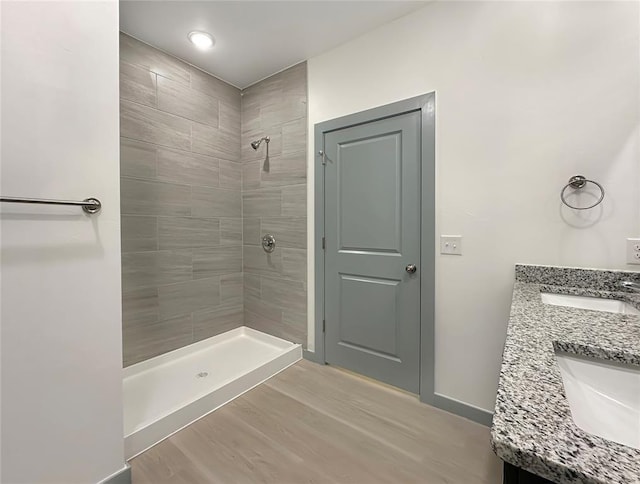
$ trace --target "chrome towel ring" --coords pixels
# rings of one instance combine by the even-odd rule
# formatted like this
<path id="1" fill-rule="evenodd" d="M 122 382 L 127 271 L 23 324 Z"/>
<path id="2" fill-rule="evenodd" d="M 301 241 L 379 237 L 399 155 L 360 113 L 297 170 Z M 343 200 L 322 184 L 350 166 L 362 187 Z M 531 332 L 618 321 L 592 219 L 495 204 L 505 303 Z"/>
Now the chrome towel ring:
<path id="1" fill-rule="evenodd" d="M 560 197 L 562 202 L 567 206 L 572 209 L 579 210 L 585 210 L 593 208 L 598 205 L 603 201 L 605 195 L 605 191 L 601 184 L 595 181 L 587 179 L 581 175 L 575 175 L 570 178 L 568 182 L 561 191 Z M 585 187 L 588 182 L 598 187 L 600 191 L 600 196 L 596 202 L 586 207 L 577 207 L 572 205 L 567 202 L 565 193 L 568 188 L 573 188 L 571 189 L 577 190 L 581 189 Z"/>

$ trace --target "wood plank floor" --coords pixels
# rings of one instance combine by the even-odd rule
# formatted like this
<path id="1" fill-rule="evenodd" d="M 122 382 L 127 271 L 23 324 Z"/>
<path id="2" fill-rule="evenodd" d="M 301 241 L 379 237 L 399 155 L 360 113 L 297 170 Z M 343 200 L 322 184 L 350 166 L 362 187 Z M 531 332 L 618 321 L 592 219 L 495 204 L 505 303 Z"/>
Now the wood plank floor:
<path id="1" fill-rule="evenodd" d="M 181 431 L 132 460 L 133 483 L 276 483 L 280 484 L 315 483 L 359 483 L 497 484 L 501 482 L 501 465 L 490 449 L 488 428 L 420 403 L 416 397 L 334 368 L 301 361 L 263 384 Z"/>

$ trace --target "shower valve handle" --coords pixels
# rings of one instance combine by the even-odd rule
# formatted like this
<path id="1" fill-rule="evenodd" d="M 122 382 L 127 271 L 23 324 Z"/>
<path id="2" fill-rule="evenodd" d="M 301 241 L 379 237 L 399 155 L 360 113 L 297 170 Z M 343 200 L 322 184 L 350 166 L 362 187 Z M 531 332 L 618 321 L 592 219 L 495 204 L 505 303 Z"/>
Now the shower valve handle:
<path id="1" fill-rule="evenodd" d="M 262 246 L 265 251 L 265 252 L 270 253 L 274 251 L 276 246 L 276 240 L 274 236 L 270 234 L 265 234 L 262 238 Z"/>

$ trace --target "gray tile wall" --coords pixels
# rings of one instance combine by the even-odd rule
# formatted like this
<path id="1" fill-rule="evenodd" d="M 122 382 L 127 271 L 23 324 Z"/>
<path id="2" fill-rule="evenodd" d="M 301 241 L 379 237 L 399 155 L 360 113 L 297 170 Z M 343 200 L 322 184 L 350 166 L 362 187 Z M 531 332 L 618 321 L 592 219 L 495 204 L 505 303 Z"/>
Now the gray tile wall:
<path id="1" fill-rule="evenodd" d="M 120 34 L 121 141 L 121 181 L 124 366 L 129 365 L 243 325 L 242 224 L 240 124 L 241 98 L 239 90 L 182 62 L 128 36 Z"/>
<path id="2" fill-rule="evenodd" d="M 242 94 L 236 88 L 128 36 L 120 34 L 121 141 L 121 181 L 124 366 L 129 365 L 244 325 L 306 345 L 306 151 L 307 96 L 306 63 L 300 64 L 246 89 Z M 278 240 L 276 252 L 267 255 L 258 244 L 262 233 L 272 232 Z M 271 136 L 268 172 L 265 168 L 265 144 L 256 153 L 248 144 L 265 135 Z"/>
<path id="3" fill-rule="evenodd" d="M 307 335 L 306 302 L 306 237 L 307 229 L 306 210 L 307 90 L 306 63 L 301 63 L 245 89 L 242 96 L 241 138 L 243 224 L 244 316 L 245 325 L 288 340 L 306 344 Z M 265 253 L 260 245 L 260 237 L 269 231 L 277 238 L 277 249 L 271 254 Z M 256 152 L 250 146 L 250 142 L 266 135 L 270 136 L 268 172 L 265 169 L 266 147 L 263 143 Z"/>

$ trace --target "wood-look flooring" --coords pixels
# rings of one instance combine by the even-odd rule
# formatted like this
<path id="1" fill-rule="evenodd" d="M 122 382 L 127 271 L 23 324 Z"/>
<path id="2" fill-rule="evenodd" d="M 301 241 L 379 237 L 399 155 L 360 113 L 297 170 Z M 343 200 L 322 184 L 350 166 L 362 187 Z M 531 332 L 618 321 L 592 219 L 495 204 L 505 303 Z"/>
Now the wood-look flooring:
<path id="1" fill-rule="evenodd" d="M 132 460 L 133 483 L 230 483 L 356 483 L 501 484 L 501 464 L 489 447 L 489 428 L 423 404 L 414 396 L 331 367 L 301 361 L 220 409 L 194 423 Z"/>

